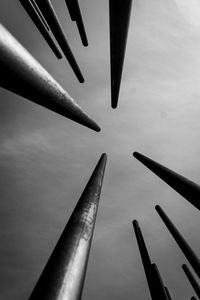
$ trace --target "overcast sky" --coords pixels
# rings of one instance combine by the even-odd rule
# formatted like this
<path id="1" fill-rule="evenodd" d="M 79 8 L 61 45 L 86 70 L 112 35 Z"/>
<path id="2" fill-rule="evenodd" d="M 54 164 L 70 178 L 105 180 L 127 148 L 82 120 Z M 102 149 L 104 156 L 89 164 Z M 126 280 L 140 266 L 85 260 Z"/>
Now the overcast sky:
<path id="1" fill-rule="evenodd" d="M 194 293 L 181 269 L 186 260 L 154 209 L 155 204 L 160 204 L 196 252 L 200 255 L 199 212 L 184 199 L 149 171 L 132 156 L 133 151 L 138 151 L 195 181 L 200 183 L 200 141 L 200 0 L 134 0 L 118 108 L 113 111 L 110 106 L 110 78 L 108 0 L 80 0 L 81 7 L 89 40 L 89 48 L 82 47 L 76 25 L 71 20 L 64 0 L 60 1 L 52 0 L 69 42 L 85 78 L 85 84 L 79 84 L 65 58 L 59 62 L 55 57 L 17 0 L 0 0 L 0 19 L 3 24 L 39 61 L 102 128 L 101 132 L 97 133 L 0 88 L 0 196 L 0 300 L 26 300 L 30 294 L 100 156 L 105 151 L 108 155 L 108 159 L 87 274 L 83 296 L 83 300 L 117 300 L 132 299 L 141 300 L 150 298 L 145 276 L 131 222 L 133 218 L 139 221 L 152 261 L 157 263 L 165 283 L 168 287 L 174 299 L 189 299 Z"/>

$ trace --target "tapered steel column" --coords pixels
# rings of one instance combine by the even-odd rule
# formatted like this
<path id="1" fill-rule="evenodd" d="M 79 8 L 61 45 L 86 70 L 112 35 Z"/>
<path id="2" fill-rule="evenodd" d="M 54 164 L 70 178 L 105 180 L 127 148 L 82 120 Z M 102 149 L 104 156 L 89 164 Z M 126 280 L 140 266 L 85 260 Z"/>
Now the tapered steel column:
<path id="1" fill-rule="evenodd" d="M 126 46 L 130 17 L 131 12 L 132 0 L 109 0 L 109 4 L 110 26 L 110 49 L 111 71 L 111 102 L 112 108 L 117 108 L 120 87 L 122 75 Z"/>
<path id="2" fill-rule="evenodd" d="M 85 112 L 77 105 L 71 97 L 53 78 L 30 54 L 0 23 L 0 74 L 1 72 L 0 81 L 0 86 L 41 105 L 66 117 L 92 129 L 96 131 L 100 131 L 99 126 L 87 116 Z"/>
<path id="3" fill-rule="evenodd" d="M 167 168 L 160 164 L 141 154 L 137 152 L 133 152 L 133 156 L 137 159 L 154 173 L 164 181 L 170 186 L 187 200 L 194 206 L 200 210 L 200 186 L 190 180 Z"/>
<path id="4" fill-rule="evenodd" d="M 199 259 L 192 249 L 179 232 L 171 221 L 159 205 L 156 205 L 156 210 L 168 229 L 172 235 L 182 251 L 187 259 L 190 263 L 194 270 L 200 279 L 200 261 Z"/>
<path id="5" fill-rule="evenodd" d="M 44 17 L 48 24 L 52 32 L 61 48 L 67 59 L 76 76 L 81 83 L 83 83 L 84 79 L 78 65 L 70 48 L 66 39 L 63 31 L 55 12 L 51 3 L 50 0 L 35 0 L 35 1 Z"/>
<path id="6" fill-rule="evenodd" d="M 165 285 L 165 289 L 168 299 L 168 300 L 172 300 L 172 298 L 170 294 L 169 290 Z"/>
<path id="7" fill-rule="evenodd" d="M 38 14 L 44 25 L 48 31 L 50 30 L 48 25 L 41 12 L 34 0 L 30 0 L 33 6 Z"/>
<path id="8" fill-rule="evenodd" d="M 190 270 L 187 265 L 183 264 L 182 267 L 189 281 L 196 293 L 199 299 L 200 299 L 200 287 L 198 283 Z"/>
<path id="9" fill-rule="evenodd" d="M 103 180 L 106 163 L 106 154 L 103 154 L 98 163 L 69 220 L 46 266 L 29 300 L 79 300 L 81 297 L 89 255 L 95 223 Z"/>
<path id="10" fill-rule="evenodd" d="M 152 274 L 154 282 L 155 289 L 157 294 L 157 299 L 164 300 L 168 300 L 168 297 L 166 292 L 165 287 L 162 280 L 161 276 L 156 264 L 155 263 L 151 265 Z"/>
<path id="11" fill-rule="evenodd" d="M 88 42 L 86 33 L 84 25 L 80 8 L 78 1 L 79 0 L 65 0 L 67 5 L 70 16 L 72 20 L 72 21 L 76 21 L 79 32 L 82 42 L 83 46 L 88 46 Z"/>
<path id="12" fill-rule="evenodd" d="M 49 33 L 42 22 L 40 17 L 34 7 L 30 0 L 18 0 L 26 11 L 29 16 L 32 20 L 35 25 L 42 35 L 43 37 L 46 41 L 51 49 L 54 53 L 59 60 L 60 58 L 61 60 L 62 56 L 58 48 L 51 37 Z"/>
<path id="13" fill-rule="evenodd" d="M 137 220 L 133 220 L 133 225 L 137 241 L 141 257 L 145 273 L 148 285 L 152 300 L 156 299 L 155 298 L 155 293 L 154 289 L 151 265 L 151 260 L 146 247 L 142 233 Z"/>

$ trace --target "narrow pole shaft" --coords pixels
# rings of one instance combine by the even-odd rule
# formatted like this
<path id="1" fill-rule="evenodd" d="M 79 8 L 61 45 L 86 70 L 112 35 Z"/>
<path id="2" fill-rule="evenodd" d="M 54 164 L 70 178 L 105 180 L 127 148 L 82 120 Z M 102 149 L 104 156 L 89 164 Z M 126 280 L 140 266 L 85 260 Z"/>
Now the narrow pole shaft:
<path id="1" fill-rule="evenodd" d="M 174 238 L 178 245 L 189 262 L 200 279 L 200 263 L 199 259 L 192 249 L 171 221 L 168 217 L 164 212 L 161 207 L 157 205 L 156 208 L 156 210 L 168 229 Z"/>
<path id="2" fill-rule="evenodd" d="M 34 0 L 31 0 L 31 2 L 33 6 L 38 14 L 44 25 L 48 31 L 50 30 L 48 25 L 45 19 L 37 5 Z"/>
<path id="3" fill-rule="evenodd" d="M 200 287 L 198 283 L 192 273 L 189 268 L 185 263 L 184 265 L 183 263 L 182 268 L 189 281 L 197 295 L 200 300 Z"/>
<path id="4" fill-rule="evenodd" d="M 30 100 L 72 120 L 96 131 L 100 131 L 100 127 L 92 120 L 88 116 L 75 102 L 72 98 L 54 79 L 31 55 L 4 27 L 0 23 L 0 86 Z"/>
<path id="5" fill-rule="evenodd" d="M 58 59 L 61 59 L 62 57 L 62 56 L 58 48 L 51 37 L 49 33 L 45 27 L 38 14 L 30 0 L 19 0 L 19 1 L 37 28 L 42 35 L 45 40 L 48 44 L 51 49 Z"/>
<path id="6" fill-rule="evenodd" d="M 75 1 L 73 0 L 65 0 L 70 16 L 72 21 L 76 21 L 77 15 L 76 17 L 76 12 Z"/>
<path id="7" fill-rule="evenodd" d="M 83 46 L 87 47 L 88 45 L 88 41 L 84 25 L 81 12 L 80 7 L 78 1 L 79 0 L 74 0 L 74 2 L 76 9 L 75 14 L 76 12 L 76 21 L 79 32 Z"/>
<path id="8" fill-rule="evenodd" d="M 91 244 L 95 223 L 103 180 L 106 163 L 106 154 L 103 154 L 100 159 L 73 212 L 56 246 L 32 294 L 29 299 L 34 300 L 42 299 L 43 300 L 80 300 L 82 292 L 86 271 Z"/>
<path id="9" fill-rule="evenodd" d="M 190 180 L 158 163 L 147 157 L 137 152 L 133 152 L 133 156 L 143 164 L 155 174 L 159 177 L 171 187 L 181 195 L 187 200 L 194 206 L 198 209 L 200 210 L 200 186 Z"/>
<path id="10" fill-rule="evenodd" d="M 130 17 L 131 14 L 132 0 L 109 0 L 109 8 L 110 30 L 110 52 L 111 74 L 111 105 L 113 109 L 117 107 L 120 88 L 124 61 L 128 33 Z"/>
<path id="11" fill-rule="evenodd" d="M 43 15 L 49 26 L 53 34 L 61 48 L 67 59 L 76 76 L 81 83 L 85 82 L 84 81 L 82 74 L 73 54 L 66 39 L 63 31 L 56 14 L 50 1 L 51 0 L 35 0 L 35 1 Z"/>
<path id="12" fill-rule="evenodd" d="M 166 292 L 165 287 L 162 280 L 161 276 L 156 264 L 152 264 L 151 266 L 152 274 L 154 282 L 155 289 L 157 294 L 157 299 L 164 300 L 168 300 L 168 297 Z"/>

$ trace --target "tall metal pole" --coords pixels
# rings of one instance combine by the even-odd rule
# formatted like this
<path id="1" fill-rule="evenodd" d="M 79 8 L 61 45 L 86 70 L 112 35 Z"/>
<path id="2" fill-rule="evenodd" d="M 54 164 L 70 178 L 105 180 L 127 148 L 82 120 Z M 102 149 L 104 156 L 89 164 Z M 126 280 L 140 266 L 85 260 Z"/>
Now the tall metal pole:
<path id="1" fill-rule="evenodd" d="M 100 159 L 73 212 L 56 246 L 32 294 L 28 300 L 36 300 L 40 299 L 45 300 L 80 300 L 82 292 L 86 271 L 93 234 L 98 207 L 101 190 L 107 158 L 106 154 L 103 154 Z"/>
<path id="2" fill-rule="evenodd" d="M 154 285 L 156 289 L 157 293 L 157 299 L 164 300 L 169 300 L 166 291 L 164 284 L 157 266 L 154 262 L 151 266 L 152 274 L 154 282 Z"/>
<path id="3" fill-rule="evenodd" d="M 0 74 L 1 72 L 0 81 L 0 86 L 15 93 L 32 101 L 49 109 L 96 131 L 100 131 L 100 127 L 92 120 L 87 115 L 74 101 L 71 97 L 54 79 L 31 55 L 0 23 Z"/>
<path id="4" fill-rule="evenodd" d="M 79 32 L 83 46 L 87 47 L 88 45 L 88 41 L 84 25 L 80 8 L 78 0 L 65 0 L 65 1 L 67 5 L 70 16 L 72 20 L 72 21 L 76 21 Z"/>
<path id="5" fill-rule="evenodd" d="M 84 79 L 79 67 L 70 48 L 58 19 L 56 14 L 50 1 L 51 0 L 35 0 L 35 1 L 44 17 L 48 24 L 51 30 L 62 50 L 65 55 L 79 82 L 83 83 Z"/>
<path id="6" fill-rule="evenodd" d="M 40 10 L 34 0 L 30 0 L 33 6 L 38 14 L 44 25 L 48 31 L 50 30 L 48 25 Z"/>
<path id="7" fill-rule="evenodd" d="M 51 49 L 59 60 L 60 58 L 61 60 L 62 56 L 58 48 L 54 42 L 52 38 L 44 25 L 41 19 L 30 0 L 19 0 L 19 1 L 29 16 L 32 20 L 35 25 L 42 35 L 43 37 L 46 41 Z"/>
<path id="8" fill-rule="evenodd" d="M 200 186 L 188 179 L 169 169 L 164 166 L 145 156 L 137 152 L 133 152 L 133 156 L 153 172 L 170 186 L 187 200 L 194 206 L 198 209 L 200 210 Z"/>
<path id="9" fill-rule="evenodd" d="M 189 268 L 185 263 L 184 265 L 183 263 L 182 268 L 187 277 L 189 281 L 196 293 L 199 299 L 200 299 L 200 287 L 198 283 L 192 273 Z"/>
<path id="10" fill-rule="evenodd" d="M 182 236 L 168 217 L 159 205 L 157 205 L 156 208 L 156 210 L 168 229 L 172 235 L 182 251 L 185 256 L 191 265 L 198 276 L 200 279 L 200 261 L 199 259 L 192 249 Z"/>
<path id="11" fill-rule="evenodd" d="M 110 49 L 111 71 L 111 104 L 112 108 L 117 108 L 120 87 L 123 67 L 127 40 L 129 24 L 132 4 L 132 0 L 109 0 L 109 7 L 110 29 Z"/>

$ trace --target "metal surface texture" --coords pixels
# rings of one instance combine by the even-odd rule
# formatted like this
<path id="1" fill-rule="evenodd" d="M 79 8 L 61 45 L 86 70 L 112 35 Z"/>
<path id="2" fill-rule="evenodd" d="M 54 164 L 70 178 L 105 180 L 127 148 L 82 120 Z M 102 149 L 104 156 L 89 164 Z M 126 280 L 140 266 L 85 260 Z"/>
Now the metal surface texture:
<path id="1" fill-rule="evenodd" d="M 28 99 L 53 111 L 87 127 L 96 131 L 100 131 L 100 127 L 92 120 L 88 116 L 74 101 L 71 97 L 54 79 L 31 55 L 4 27 L 0 23 L 0 70 L 1 74 L 0 79 L 0 86 L 17 94 Z"/>
<path id="2" fill-rule="evenodd" d="M 48 24 L 54 36 L 68 61 L 76 76 L 79 81 L 79 82 L 83 83 L 84 79 L 79 67 L 70 48 L 58 19 L 56 14 L 50 1 L 51 0 L 35 0 L 35 1 L 44 17 Z"/>
<path id="3" fill-rule="evenodd" d="M 152 274 L 153 279 L 156 293 L 156 297 L 158 297 L 155 299 L 165 300 L 169 300 L 167 295 L 166 290 L 161 277 L 160 273 L 156 264 L 154 262 L 151 266 Z"/>
<path id="4" fill-rule="evenodd" d="M 78 0 L 65 0 L 65 1 L 67 5 L 70 16 L 72 20 L 72 21 L 76 21 L 79 32 L 83 46 L 87 47 L 88 45 L 88 41 L 84 25 L 80 8 Z"/>
<path id="5" fill-rule="evenodd" d="M 169 290 L 165 285 L 165 289 L 168 299 L 168 300 L 172 300 L 172 298 L 170 294 Z"/>
<path id="6" fill-rule="evenodd" d="M 189 262 L 193 268 L 199 278 L 200 278 L 200 261 L 198 257 L 194 252 L 187 242 L 185 240 L 165 213 L 159 205 L 156 205 L 156 210 L 168 229 L 174 238 L 178 245 Z"/>
<path id="7" fill-rule="evenodd" d="M 200 287 L 197 281 L 193 275 L 189 268 L 185 263 L 184 265 L 183 263 L 182 268 L 188 279 L 193 288 L 196 293 L 198 297 L 199 300 L 200 298 Z"/>
<path id="8" fill-rule="evenodd" d="M 109 0 L 109 7 L 110 29 L 110 52 L 111 74 L 111 104 L 112 108 L 116 108 L 118 103 L 119 93 L 122 75 L 127 40 L 129 24 L 132 4 L 132 0 Z"/>
<path id="9" fill-rule="evenodd" d="M 200 187 L 199 185 L 171 170 L 162 165 L 143 155 L 137 152 L 133 152 L 133 156 L 143 164 L 164 181 L 187 200 L 194 206 L 198 209 L 200 210 Z"/>
<path id="10" fill-rule="evenodd" d="M 50 30 L 48 25 L 40 10 L 34 0 L 30 0 L 32 4 L 39 16 L 44 25 L 48 31 Z"/>
<path id="11" fill-rule="evenodd" d="M 66 226 L 49 260 L 29 300 L 36 300 L 40 299 L 45 300 L 80 300 L 82 292 L 86 271 L 95 223 L 104 174 L 107 158 L 106 154 L 103 154 L 100 159 L 83 192 Z"/>
<path id="12" fill-rule="evenodd" d="M 47 43 L 58 59 L 61 59 L 62 57 L 61 53 L 56 45 L 53 40 L 43 23 L 41 19 L 30 0 L 19 0 L 19 1 L 31 19 L 37 28 L 40 32 Z"/>

